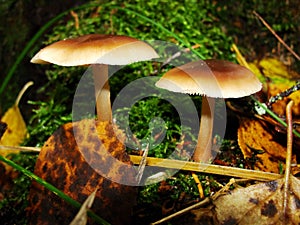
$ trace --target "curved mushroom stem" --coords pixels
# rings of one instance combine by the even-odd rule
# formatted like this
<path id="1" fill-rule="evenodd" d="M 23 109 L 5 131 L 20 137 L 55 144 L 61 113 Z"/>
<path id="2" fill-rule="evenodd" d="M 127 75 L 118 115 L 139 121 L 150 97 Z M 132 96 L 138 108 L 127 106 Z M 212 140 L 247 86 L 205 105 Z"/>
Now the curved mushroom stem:
<path id="1" fill-rule="evenodd" d="M 97 115 L 98 121 L 112 121 L 112 112 L 111 108 L 110 91 L 108 76 L 108 65 L 102 64 L 96 64 L 92 65 L 94 81 L 95 88 L 96 108 Z"/>
<path id="2" fill-rule="evenodd" d="M 193 157 L 194 161 L 199 162 L 208 162 L 212 155 L 211 153 L 212 141 L 213 125 L 214 121 L 214 117 L 215 99 L 213 98 L 203 96 L 202 99 L 202 103 L 200 128 L 198 137 L 197 144 Z"/>

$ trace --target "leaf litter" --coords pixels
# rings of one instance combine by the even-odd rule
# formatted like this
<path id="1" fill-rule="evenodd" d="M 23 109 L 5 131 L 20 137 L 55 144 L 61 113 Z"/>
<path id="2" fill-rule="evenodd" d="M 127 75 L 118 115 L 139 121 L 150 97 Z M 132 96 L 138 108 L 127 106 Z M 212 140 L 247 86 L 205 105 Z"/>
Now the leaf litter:
<path id="1" fill-rule="evenodd" d="M 214 202 L 215 207 L 214 209 L 217 223 L 222 224 L 300 224 L 300 180 L 290 174 L 290 171 L 292 159 L 293 128 L 292 123 L 292 109 L 293 101 L 290 101 L 286 108 L 286 115 L 288 123 L 287 144 L 285 178 L 276 180 L 270 182 L 253 185 L 246 188 L 238 188 L 218 198 Z"/>
<path id="2" fill-rule="evenodd" d="M 238 129 L 238 143 L 246 159 L 255 156 L 254 163 L 254 169 L 277 173 L 281 172 L 285 170 L 285 176 L 284 178 L 264 183 L 259 183 L 244 187 L 234 184 L 235 189 L 229 188 L 225 188 L 210 198 L 211 202 L 206 204 L 206 208 L 195 209 L 191 206 L 191 214 L 183 219 L 178 217 L 175 224 L 179 224 L 183 222 L 186 224 L 300 224 L 300 183 L 299 179 L 290 174 L 292 170 L 291 165 L 296 163 L 296 155 L 292 155 L 293 137 L 293 125 L 292 114 L 296 119 L 299 114 L 300 93 L 296 89 L 292 94 L 284 98 L 279 98 L 272 107 L 272 111 L 281 116 L 287 115 L 283 118 L 288 121 L 288 128 L 283 131 L 276 128 L 276 123 L 267 116 L 262 119 L 243 117 L 240 118 L 240 126 Z M 292 87 L 295 83 L 291 77 L 295 79 L 299 78 L 300 76 L 290 71 L 278 60 L 270 58 L 261 60 L 259 66 L 252 64 L 251 67 L 265 82 L 264 90 L 268 98 L 275 96 L 283 92 Z M 152 224 L 159 224 L 175 217 L 170 215 L 168 219 L 155 222 Z M 278 135 L 283 135 L 287 133 L 287 138 L 279 139 Z M 268 73 L 268 77 L 264 76 Z"/>

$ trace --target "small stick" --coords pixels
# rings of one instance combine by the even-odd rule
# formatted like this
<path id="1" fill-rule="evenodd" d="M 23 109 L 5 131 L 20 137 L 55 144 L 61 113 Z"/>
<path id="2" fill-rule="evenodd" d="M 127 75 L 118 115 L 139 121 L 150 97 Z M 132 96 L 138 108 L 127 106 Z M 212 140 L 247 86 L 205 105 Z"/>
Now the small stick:
<path id="1" fill-rule="evenodd" d="M 261 21 L 269 30 L 278 40 L 281 44 L 283 44 L 286 49 L 290 52 L 299 60 L 300 60 L 300 56 L 289 47 L 276 33 L 264 19 L 255 11 L 253 11 L 253 14 L 258 17 Z"/>
<path id="2" fill-rule="evenodd" d="M 286 97 L 287 97 L 296 91 L 300 90 L 300 83 L 298 80 L 297 83 L 290 88 L 289 88 L 286 90 L 276 95 L 271 97 L 268 102 L 267 105 L 270 108 L 272 104 L 274 104 L 276 101 L 281 100 Z"/>
<path id="3" fill-rule="evenodd" d="M 191 46 L 191 48 L 186 48 L 179 51 L 174 54 L 168 58 L 167 59 L 161 66 L 162 67 L 163 67 L 168 64 L 173 60 L 176 58 L 180 57 L 182 54 L 183 53 L 187 53 L 191 51 L 192 48 L 193 49 L 195 49 L 201 47 L 199 44 L 194 44 L 196 45 Z"/>
<path id="4" fill-rule="evenodd" d="M 211 202 L 210 198 L 205 198 L 204 200 L 188 207 L 175 213 L 168 216 L 160 220 L 153 223 L 151 223 L 151 225 L 155 225 L 160 224 L 169 220 L 173 218 L 183 214 L 190 211 L 191 210 L 195 208 L 200 207 L 207 204 Z"/>
<path id="5" fill-rule="evenodd" d="M 292 155 L 293 135 L 293 130 L 292 111 L 292 107 L 294 103 L 292 100 L 287 104 L 286 110 L 287 126 L 287 145 L 286 162 L 286 166 L 284 178 L 284 182 L 283 201 L 283 210 L 285 216 L 286 214 L 287 204 L 289 192 L 289 182 L 290 178 L 291 162 Z"/>

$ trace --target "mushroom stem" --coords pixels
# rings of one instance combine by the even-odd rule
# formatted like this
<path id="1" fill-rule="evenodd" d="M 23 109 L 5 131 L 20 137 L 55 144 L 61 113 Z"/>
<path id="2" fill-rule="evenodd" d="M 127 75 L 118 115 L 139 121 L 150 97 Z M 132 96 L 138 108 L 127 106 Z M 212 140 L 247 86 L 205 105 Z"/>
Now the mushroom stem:
<path id="1" fill-rule="evenodd" d="M 202 101 L 201 118 L 199 133 L 198 137 L 197 144 L 193 157 L 194 161 L 199 162 L 208 162 L 211 157 L 212 137 L 213 130 L 214 116 L 215 100 L 214 98 L 206 97 L 202 97 Z"/>
<path id="2" fill-rule="evenodd" d="M 112 121 L 112 112 L 111 108 L 110 91 L 108 76 L 108 65 L 102 64 L 93 64 L 92 66 L 93 72 L 95 91 L 96 105 L 96 109 L 98 121 Z"/>

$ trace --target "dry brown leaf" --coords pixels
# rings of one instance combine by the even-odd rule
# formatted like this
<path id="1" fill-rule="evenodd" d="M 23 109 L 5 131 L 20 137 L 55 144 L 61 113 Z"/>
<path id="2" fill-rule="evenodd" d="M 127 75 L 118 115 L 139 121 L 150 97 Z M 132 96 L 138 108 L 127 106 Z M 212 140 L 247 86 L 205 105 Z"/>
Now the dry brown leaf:
<path id="1" fill-rule="evenodd" d="M 136 188 L 132 186 L 128 186 L 117 183 L 105 178 L 111 176 L 118 176 L 120 180 L 124 179 L 128 181 L 135 180 L 135 172 L 132 167 L 129 156 L 126 154 L 123 142 L 125 138 L 124 134 L 119 130 L 107 122 L 100 122 L 95 125 L 95 121 L 86 119 L 81 121 L 72 123 L 65 124 L 55 132 L 47 141 L 41 150 L 34 170 L 35 174 L 52 184 L 77 201 L 82 202 L 91 194 L 93 190 L 98 189 L 96 195 L 93 205 L 91 209 L 98 215 L 112 224 L 130 224 L 132 208 L 135 203 L 136 195 Z M 28 211 L 29 212 L 30 224 L 69 224 L 76 214 L 77 210 L 66 203 L 54 194 L 35 182 L 34 181 L 30 191 L 29 199 L 30 203 Z M 105 169 L 105 177 L 96 171 L 98 166 Z M 116 160 L 111 160 L 104 155 L 109 152 Z M 80 148 L 78 145 L 77 140 L 81 141 Z M 75 131 L 77 139 L 75 139 Z"/>
<path id="2" fill-rule="evenodd" d="M 232 191 L 230 191 L 225 195 L 221 196 L 214 201 L 215 208 L 213 209 L 214 217 L 214 224 L 233 224 L 253 225 L 257 224 L 261 225 L 276 224 L 278 225 L 283 224 L 300 224 L 300 181 L 291 175 L 290 180 L 289 193 L 286 212 L 286 215 L 283 215 L 283 192 L 284 180 L 282 179 L 277 180 L 265 183 L 261 183 L 244 188 L 238 188 Z"/>
<path id="3" fill-rule="evenodd" d="M 276 138 L 268 130 L 268 128 L 263 122 L 256 119 L 240 118 L 240 125 L 238 129 L 238 143 L 242 151 L 245 158 L 250 158 L 256 155 L 255 159 L 256 157 L 254 168 L 264 171 L 269 172 L 279 173 L 279 163 L 284 164 L 285 160 L 286 151 L 286 147 L 277 142 Z"/>

